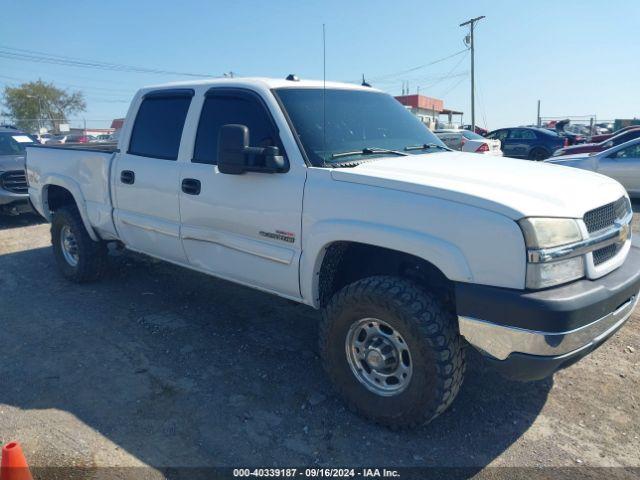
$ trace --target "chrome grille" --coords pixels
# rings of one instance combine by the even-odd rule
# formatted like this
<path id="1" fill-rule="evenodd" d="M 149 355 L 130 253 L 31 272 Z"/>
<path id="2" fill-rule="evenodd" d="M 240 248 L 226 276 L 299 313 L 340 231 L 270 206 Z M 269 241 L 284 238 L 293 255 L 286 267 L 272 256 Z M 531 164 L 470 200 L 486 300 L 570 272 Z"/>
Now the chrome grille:
<path id="1" fill-rule="evenodd" d="M 14 193 L 25 194 L 28 192 L 28 188 L 27 184 L 25 171 L 21 170 L 16 170 L 14 171 L 9 171 L 5 172 L 0 175 L 0 187 L 6 190 Z"/>
<path id="2" fill-rule="evenodd" d="M 604 247 L 593 252 L 593 259 L 594 265 L 599 265 L 609 260 L 615 256 L 619 251 L 622 245 L 618 244 L 611 244 L 611 245 Z"/>
<path id="3" fill-rule="evenodd" d="M 630 210 L 630 205 L 626 197 L 622 197 L 616 201 L 589 211 L 584 215 L 583 219 L 589 233 L 596 232 L 607 228 L 613 226 L 615 221 L 626 217 Z"/>

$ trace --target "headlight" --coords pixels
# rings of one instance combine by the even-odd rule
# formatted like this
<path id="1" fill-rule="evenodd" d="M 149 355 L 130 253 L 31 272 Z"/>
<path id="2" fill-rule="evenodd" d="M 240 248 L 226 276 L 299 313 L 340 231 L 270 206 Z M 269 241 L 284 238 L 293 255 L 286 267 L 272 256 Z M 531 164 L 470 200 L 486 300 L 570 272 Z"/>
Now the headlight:
<path id="1" fill-rule="evenodd" d="M 581 241 L 583 238 L 577 220 L 562 218 L 523 218 L 519 223 L 523 233 L 528 252 L 543 249 L 549 249 Z M 584 277 L 584 261 L 583 256 L 577 256 L 568 259 L 555 261 L 541 261 L 529 258 L 526 276 L 526 287 L 530 289 L 540 289 L 564 283 Z"/>
<path id="2" fill-rule="evenodd" d="M 526 275 L 526 288 L 531 289 L 540 289 L 569 282 L 580 278 L 584 276 L 584 261 L 582 256 L 563 260 L 545 263 L 528 263 Z"/>
<path id="3" fill-rule="evenodd" d="M 580 241 L 583 239 L 580 229 L 576 220 L 572 219 L 558 218 L 524 218 L 519 223 L 525 238 L 525 242 L 528 248 L 532 249 L 548 248 L 560 246 Z"/>

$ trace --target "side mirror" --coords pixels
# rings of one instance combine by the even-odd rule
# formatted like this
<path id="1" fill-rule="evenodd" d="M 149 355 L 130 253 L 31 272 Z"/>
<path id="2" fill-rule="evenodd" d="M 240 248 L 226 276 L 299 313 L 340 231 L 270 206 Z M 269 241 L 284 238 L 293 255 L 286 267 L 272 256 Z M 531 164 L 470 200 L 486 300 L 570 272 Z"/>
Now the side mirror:
<path id="1" fill-rule="evenodd" d="M 237 175 L 247 172 L 276 173 L 287 172 L 288 165 L 277 146 L 261 147 L 250 147 L 250 137 L 248 127 L 236 124 L 229 124 L 221 127 L 218 140 L 217 162 L 220 173 Z"/>
<path id="2" fill-rule="evenodd" d="M 218 169 L 221 173 L 228 174 L 241 174 L 246 171 L 247 163 L 247 158 L 245 154 L 245 149 L 249 148 L 249 130 L 245 125 L 231 124 L 221 126 L 218 139 L 217 158 Z"/>
<path id="3" fill-rule="evenodd" d="M 605 148 L 610 148 L 614 146 L 613 143 L 613 141 L 609 141 L 605 144 Z"/>

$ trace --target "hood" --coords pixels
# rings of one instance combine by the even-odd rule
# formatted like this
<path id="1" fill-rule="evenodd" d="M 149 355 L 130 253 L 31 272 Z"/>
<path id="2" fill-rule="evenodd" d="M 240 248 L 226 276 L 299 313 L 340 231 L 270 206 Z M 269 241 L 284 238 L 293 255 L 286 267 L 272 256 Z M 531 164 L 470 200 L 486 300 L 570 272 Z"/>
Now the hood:
<path id="1" fill-rule="evenodd" d="M 562 148 L 562 152 L 566 152 L 567 154 L 586 153 L 600 151 L 602 150 L 602 146 L 598 143 L 585 143 L 583 144 L 575 145 Z"/>
<path id="2" fill-rule="evenodd" d="M 19 155 L 0 155 L 0 172 L 8 171 L 13 170 L 25 170 L 25 154 Z"/>
<path id="3" fill-rule="evenodd" d="M 584 160 L 596 157 L 589 154 L 595 152 L 585 152 L 583 153 L 578 153 L 569 155 L 565 155 L 549 158 L 543 162 L 548 163 L 560 164 L 572 161 L 579 160 Z"/>
<path id="4" fill-rule="evenodd" d="M 515 220 L 529 216 L 568 217 L 581 218 L 585 212 L 616 200 L 626 194 L 624 189 L 616 180 L 588 171 L 546 163 L 460 152 L 441 152 L 411 156 L 383 158 L 361 164 L 356 167 L 331 170 L 333 180 L 369 185 L 436 197 L 469 205 L 503 214 Z"/>

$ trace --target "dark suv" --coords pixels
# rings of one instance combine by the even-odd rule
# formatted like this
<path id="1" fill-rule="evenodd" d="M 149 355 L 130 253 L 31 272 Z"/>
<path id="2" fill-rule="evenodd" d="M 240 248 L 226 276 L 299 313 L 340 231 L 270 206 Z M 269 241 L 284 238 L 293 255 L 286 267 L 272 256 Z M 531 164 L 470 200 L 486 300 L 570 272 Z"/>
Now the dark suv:
<path id="1" fill-rule="evenodd" d="M 33 137 L 13 128 L 7 127 L 0 127 L 0 213 L 5 213 L 16 214 L 31 211 L 28 200 L 29 198 L 25 173 L 25 146 L 37 143 Z"/>
<path id="2" fill-rule="evenodd" d="M 556 133 L 545 129 L 529 127 L 515 127 L 495 130 L 487 134 L 485 138 L 501 140 L 502 150 L 505 157 L 521 158 L 539 161 L 549 158 L 554 151 L 567 145 L 567 139 L 560 136 Z"/>

